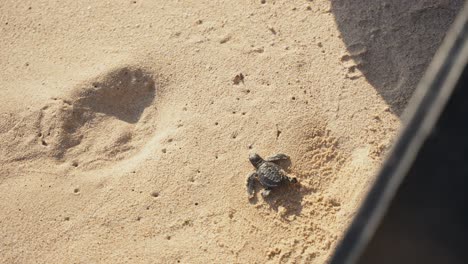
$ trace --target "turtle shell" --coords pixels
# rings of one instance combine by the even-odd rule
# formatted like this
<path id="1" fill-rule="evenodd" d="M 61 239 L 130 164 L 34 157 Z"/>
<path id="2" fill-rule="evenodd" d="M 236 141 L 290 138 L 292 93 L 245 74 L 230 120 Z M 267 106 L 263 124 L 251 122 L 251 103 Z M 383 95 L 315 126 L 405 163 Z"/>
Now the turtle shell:
<path id="1" fill-rule="evenodd" d="M 263 186 L 269 188 L 276 187 L 280 185 L 284 179 L 284 175 L 279 166 L 271 162 L 263 162 L 257 170 L 258 179 Z"/>

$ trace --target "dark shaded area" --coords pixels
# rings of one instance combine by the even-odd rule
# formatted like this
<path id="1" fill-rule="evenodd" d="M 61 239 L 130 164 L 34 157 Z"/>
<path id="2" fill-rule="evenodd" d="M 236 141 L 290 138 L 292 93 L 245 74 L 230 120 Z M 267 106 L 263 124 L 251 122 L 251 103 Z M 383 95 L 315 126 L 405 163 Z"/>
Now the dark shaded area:
<path id="1" fill-rule="evenodd" d="M 331 264 L 352 263 L 368 264 L 373 263 L 456 263 L 468 263 L 468 252 L 465 247 L 468 242 L 468 139 L 467 107 L 465 102 L 468 97 L 468 13 L 468 5 L 458 15 L 457 20 L 449 32 L 439 52 L 419 85 L 414 103 L 409 110 L 409 121 L 381 169 L 367 196 L 331 260 Z"/>
<path id="2" fill-rule="evenodd" d="M 278 212 L 280 206 L 285 208 L 286 212 L 283 212 L 282 216 L 285 220 L 289 215 L 300 215 L 303 209 L 302 202 L 304 195 L 310 194 L 310 190 L 307 189 L 301 186 L 299 182 L 295 184 L 288 184 L 274 189 L 268 197 L 264 198 L 265 202 L 270 206 L 270 208 L 276 212 Z"/>
<path id="3" fill-rule="evenodd" d="M 464 68 L 464 76 L 452 97 L 446 110 L 422 149 L 411 169 L 400 187 L 386 215 L 365 252 L 358 263 L 366 264 L 375 263 L 468 263 L 468 252 L 465 248 L 468 244 L 468 127 L 467 119 L 468 111 L 465 102 L 468 97 L 468 68 Z"/>
<path id="4" fill-rule="evenodd" d="M 451 24 L 464 2 L 460 0 L 427 0 L 423 1 L 389 0 L 382 1 L 368 0 L 361 1 L 343 0 L 332 0 L 332 12 L 350 55 L 343 56 L 342 61 L 354 60 L 355 65 L 349 67 L 350 74 L 355 78 L 355 68 L 359 69 L 387 103 L 393 112 L 400 115 L 406 106 L 408 101 Z"/>
<path id="5" fill-rule="evenodd" d="M 152 75 L 140 69 L 123 68 L 109 73 L 101 82 L 94 82 L 91 87 L 85 89 L 79 92 L 78 98 L 73 104 L 74 107 L 82 110 L 77 112 L 85 112 L 89 111 L 103 113 L 107 115 L 114 116 L 119 119 L 132 124 L 137 123 L 143 112 L 154 100 L 156 91 L 155 82 Z"/>

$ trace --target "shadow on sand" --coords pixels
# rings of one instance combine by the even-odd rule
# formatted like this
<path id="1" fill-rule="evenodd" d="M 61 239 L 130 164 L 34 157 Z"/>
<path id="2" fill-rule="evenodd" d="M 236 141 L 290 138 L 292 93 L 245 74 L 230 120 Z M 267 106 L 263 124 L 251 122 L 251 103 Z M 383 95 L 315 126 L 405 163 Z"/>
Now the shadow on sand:
<path id="1" fill-rule="evenodd" d="M 297 216 L 301 214 L 303 206 L 302 203 L 303 197 L 312 191 L 301 185 L 299 181 L 298 183 L 292 184 L 285 184 L 276 188 L 271 191 L 270 195 L 266 197 L 262 197 L 261 192 L 262 189 L 259 184 L 256 187 L 256 195 L 248 201 L 252 204 L 257 204 L 261 200 L 265 201 L 270 207 L 274 211 L 278 213 L 281 209 L 280 215 L 284 220 L 289 221 L 289 216 L 293 215 Z M 290 168 L 292 163 L 290 159 L 277 162 L 284 171 L 289 174 L 291 172 Z"/>
<path id="2" fill-rule="evenodd" d="M 402 113 L 417 84 L 442 41 L 449 27 L 454 20 L 456 15 L 463 5 L 463 0 L 417 0 L 413 1 L 399 0 L 386 0 L 382 1 L 368 0 L 359 1 L 345 0 L 331 0 L 332 7 L 331 11 L 334 16 L 344 42 L 350 55 L 342 57 L 342 61 L 353 60 L 356 66 L 384 99 L 392 111 L 398 115 Z"/>

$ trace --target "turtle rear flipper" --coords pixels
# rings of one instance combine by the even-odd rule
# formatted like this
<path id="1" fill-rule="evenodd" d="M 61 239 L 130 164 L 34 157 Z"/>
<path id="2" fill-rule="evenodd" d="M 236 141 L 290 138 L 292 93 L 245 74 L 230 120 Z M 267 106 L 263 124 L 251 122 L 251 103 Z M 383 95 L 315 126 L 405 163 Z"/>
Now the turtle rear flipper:
<path id="1" fill-rule="evenodd" d="M 257 179 L 258 176 L 256 172 L 252 172 L 247 179 L 247 193 L 249 194 L 249 198 L 253 198 L 253 197 L 255 193 L 255 183 Z"/>

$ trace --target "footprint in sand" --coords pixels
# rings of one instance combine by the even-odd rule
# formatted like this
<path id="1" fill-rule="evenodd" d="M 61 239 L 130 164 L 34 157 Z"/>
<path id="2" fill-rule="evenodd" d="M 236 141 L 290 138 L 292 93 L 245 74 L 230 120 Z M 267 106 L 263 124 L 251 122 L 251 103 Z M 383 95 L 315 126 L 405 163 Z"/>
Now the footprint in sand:
<path id="1" fill-rule="evenodd" d="M 101 168 L 114 162 L 128 158 L 142 147 L 147 139 L 151 137 L 154 131 L 154 122 L 152 122 L 156 110 L 154 105 L 157 88 L 156 80 L 150 72 L 137 68 L 126 67 L 113 70 L 89 81 L 84 82 L 73 89 L 68 96 L 61 98 L 54 98 L 40 110 L 33 113 L 23 120 L 23 124 L 16 126 L 11 132 L 14 136 L 12 147 L 23 149 L 21 157 L 12 158 L 18 160 L 42 158 L 46 157 L 53 158 L 62 163 L 66 162 L 82 169 L 90 169 Z M 35 136 L 27 135 L 35 131 Z"/>

